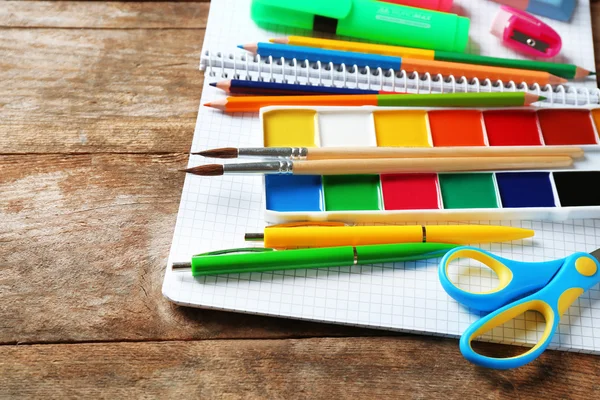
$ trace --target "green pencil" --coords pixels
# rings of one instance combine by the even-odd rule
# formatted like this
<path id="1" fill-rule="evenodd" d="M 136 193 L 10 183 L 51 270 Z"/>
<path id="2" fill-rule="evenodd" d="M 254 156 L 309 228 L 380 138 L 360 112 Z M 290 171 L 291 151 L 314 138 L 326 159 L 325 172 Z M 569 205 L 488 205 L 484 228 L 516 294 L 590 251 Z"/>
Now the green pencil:
<path id="1" fill-rule="evenodd" d="M 434 243 L 402 243 L 398 244 L 388 244 L 357 246 L 348 246 L 283 250 L 279 251 L 268 248 L 253 248 L 233 249 L 206 253 L 193 256 L 190 262 L 175 262 L 171 265 L 173 270 L 191 270 L 192 276 L 200 276 L 220 274 L 258 272 L 299 269 L 335 267 L 392 262 L 418 260 L 434 258 L 443 256 L 446 252 L 458 246 L 454 244 Z"/>
<path id="2" fill-rule="evenodd" d="M 397 107 L 503 107 L 526 106 L 545 99 L 545 97 L 519 91 L 517 92 L 476 92 L 433 94 L 379 94 L 357 95 L 326 95 L 266 96 L 249 96 L 229 97 L 203 104 L 227 112 L 258 112 L 262 107 L 271 106 L 374 106 Z"/>
<path id="3" fill-rule="evenodd" d="M 493 66 L 529 70 L 544 71 L 559 77 L 567 79 L 579 79 L 595 74 L 595 73 L 572 64 L 558 63 L 530 60 L 500 58 L 462 53 L 439 51 L 435 51 L 434 60 Z"/>
<path id="4" fill-rule="evenodd" d="M 336 50 L 349 51 L 394 56 L 416 59 L 432 60 L 503 67 L 508 68 L 544 71 L 556 76 L 567 79 L 575 79 L 587 77 L 596 73 L 572 64 L 516 59 L 510 59 L 443 51 L 402 47 L 379 44 L 357 42 L 297 36 L 289 36 L 284 38 L 269 39 L 274 43 L 286 44 Z"/>

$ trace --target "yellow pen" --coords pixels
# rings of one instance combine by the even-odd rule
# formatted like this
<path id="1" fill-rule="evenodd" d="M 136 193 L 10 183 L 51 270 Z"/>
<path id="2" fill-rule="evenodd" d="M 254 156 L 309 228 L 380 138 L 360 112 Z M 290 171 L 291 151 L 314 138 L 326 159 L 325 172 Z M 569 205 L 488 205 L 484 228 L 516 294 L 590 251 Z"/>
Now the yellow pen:
<path id="1" fill-rule="evenodd" d="M 264 246 L 269 248 L 282 249 L 305 247 L 324 247 L 403 243 L 430 242 L 452 244 L 466 244 L 500 242 L 523 239 L 534 236 L 534 231 L 529 229 L 501 226 L 479 225 L 433 225 L 429 226 L 415 225 L 357 226 L 349 226 L 342 223 L 312 223 L 295 223 L 270 226 L 264 229 L 264 233 L 247 233 L 244 239 L 248 241 L 264 241 Z"/>

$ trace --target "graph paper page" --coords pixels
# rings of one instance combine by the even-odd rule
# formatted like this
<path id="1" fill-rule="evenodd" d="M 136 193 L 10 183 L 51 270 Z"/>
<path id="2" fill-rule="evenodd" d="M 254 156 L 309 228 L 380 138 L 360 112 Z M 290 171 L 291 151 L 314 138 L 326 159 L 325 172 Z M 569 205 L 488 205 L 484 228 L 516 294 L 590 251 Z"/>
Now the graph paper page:
<path id="1" fill-rule="evenodd" d="M 192 255 L 209 251 L 261 245 L 243 241 L 245 232 L 261 232 L 264 227 L 265 202 L 262 176 L 235 176 L 205 177 L 186 175 L 170 253 L 163 284 L 163 295 L 179 305 L 335 323 L 426 334 L 457 337 L 480 316 L 452 300 L 442 288 L 437 277 L 438 259 L 391 264 L 239 274 L 192 278 L 189 272 L 171 271 L 171 262 L 188 261 Z M 563 257 L 575 251 L 590 251 L 600 247 L 600 220 L 574 220 L 564 223 L 553 223 L 537 221 L 472 221 L 468 223 L 503 225 L 535 229 L 535 238 L 519 242 L 483 244 L 478 246 L 504 257 L 524 261 L 545 261 Z M 300 32 L 269 32 L 257 27 L 249 17 L 250 0 L 212 0 L 203 52 L 236 53 L 236 45 Z M 228 115 L 200 105 L 191 151 L 220 147 L 262 147 L 262 133 L 257 113 Z M 577 299 L 563 317 L 550 348 L 584 352 L 600 352 L 600 289 L 597 285 Z M 575 17 L 570 24 L 547 20 L 563 37 L 562 57 L 584 68 L 594 69 L 592 34 L 588 1 L 579 1 Z M 520 57 L 501 46 L 488 31 L 492 19 L 499 6 L 491 1 L 473 0 L 455 0 L 455 6 L 472 19 L 470 52 L 503 57 Z M 506 326 L 490 331 L 481 339 L 495 342 L 531 345 L 541 337 L 540 316 L 528 313 Z M 495 282 L 488 270 L 475 275 L 454 277 L 473 290 L 491 288 Z M 207 84 L 220 80 L 219 76 L 206 76 L 200 104 L 224 97 L 223 93 Z M 191 156 L 188 166 L 220 161 Z M 595 80 L 577 85 L 596 88 Z"/>

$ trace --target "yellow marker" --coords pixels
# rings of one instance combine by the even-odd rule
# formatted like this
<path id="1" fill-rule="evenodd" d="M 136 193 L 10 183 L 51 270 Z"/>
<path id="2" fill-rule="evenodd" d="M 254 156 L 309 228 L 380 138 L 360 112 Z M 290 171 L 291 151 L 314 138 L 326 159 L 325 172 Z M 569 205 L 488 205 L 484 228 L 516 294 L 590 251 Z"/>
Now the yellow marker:
<path id="1" fill-rule="evenodd" d="M 285 38 L 270 39 L 270 42 L 284 44 L 343 51 L 347 51 L 374 54 L 403 57 L 408 58 L 430 60 L 434 60 L 435 56 L 435 52 L 431 50 L 386 45 L 336 40 L 297 36 L 289 36 Z"/>
<path id="2" fill-rule="evenodd" d="M 523 239 L 534 235 L 534 230 L 502 226 L 474 225 L 441 225 L 423 226 L 419 225 L 403 226 L 398 225 L 384 226 L 346 226 L 342 223 L 316 224 L 286 224 L 267 227 L 263 233 L 249 233 L 245 235 L 246 240 L 264 240 L 264 247 L 280 249 L 315 247 L 353 246 L 362 245 L 423 242 L 457 244 L 466 244 L 500 242 Z"/>

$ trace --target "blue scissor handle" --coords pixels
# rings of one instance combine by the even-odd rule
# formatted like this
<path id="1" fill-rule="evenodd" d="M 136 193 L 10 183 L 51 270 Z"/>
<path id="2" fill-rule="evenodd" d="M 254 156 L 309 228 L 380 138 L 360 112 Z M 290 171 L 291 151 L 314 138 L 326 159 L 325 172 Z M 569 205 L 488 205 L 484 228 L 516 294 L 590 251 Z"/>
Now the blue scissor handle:
<path id="1" fill-rule="evenodd" d="M 503 258 L 475 247 L 467 246 L 461 246 L 447 252 L 441 260 L 438 270 L 439 279 L 444 289 L 449 295 L 460 303 L 472 309 L 487 312 L 495 310 L 517 299 L 525 296 L 545 286 L 562 266 L 566 259 L 555 260 L 546 262 L 519 262 Z M 499 278 L 499 286 L 486 292 L 469 292 L 458 287 L 448 278 L 448 268 L 451 262 L 460 258 L 469 258 L 478 261 L 493 270 Z"/>
<path id="2" fill-rule="evenodd" d="M 600 281 L 600 263 L 587 253 L 578 252 L 564 259 L 564 264 L 552 280 L 540 290 L 524 298 L 508 304 L 473 323 L 462 335 L 460 341 L 460 349 L 465 358 L 475 364 L 489 368 L 502 369 L 516 368 L 526 364 L 537 358 L 549 345 L 559 323 L 561 316 L 580 295 Z M 471 343 L 477 337 L 503 324 L 528 310 L 534 310 L 540 312 L 546 320 L 546 326 L 540 341 L 528 351 L 518 356 L 506 358 L 497 358 L 480 355 L 473 350 Z"/>

